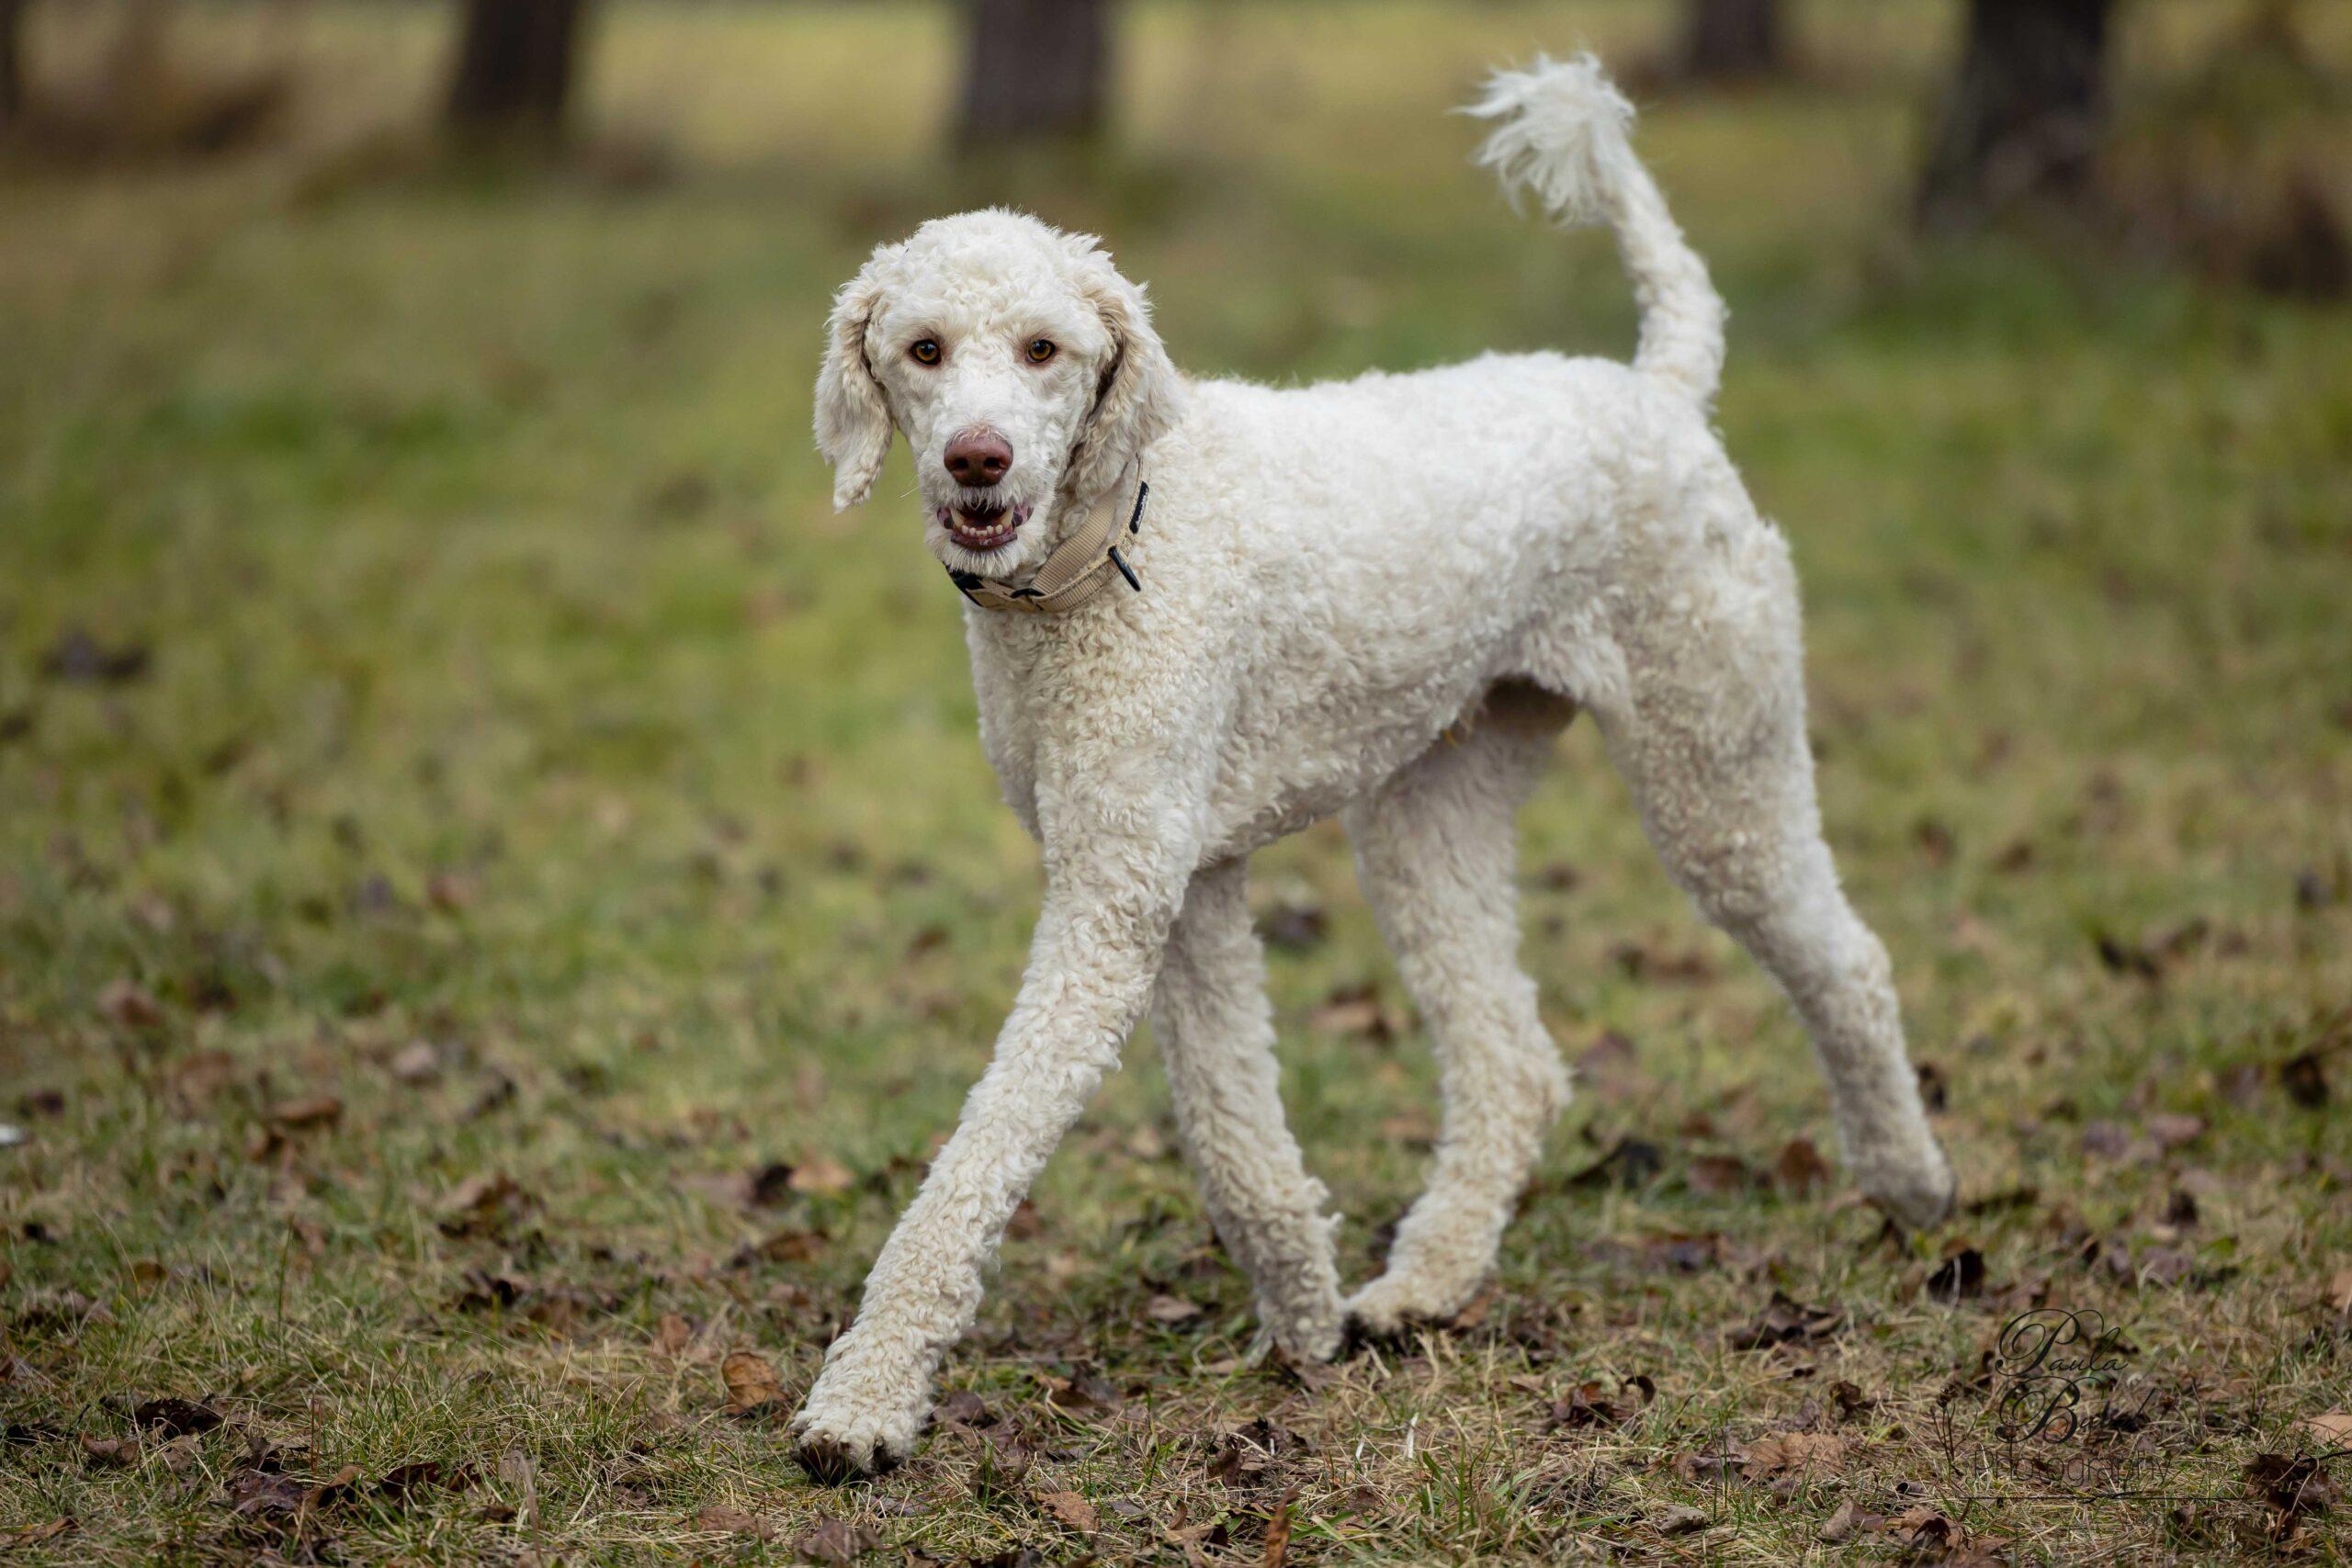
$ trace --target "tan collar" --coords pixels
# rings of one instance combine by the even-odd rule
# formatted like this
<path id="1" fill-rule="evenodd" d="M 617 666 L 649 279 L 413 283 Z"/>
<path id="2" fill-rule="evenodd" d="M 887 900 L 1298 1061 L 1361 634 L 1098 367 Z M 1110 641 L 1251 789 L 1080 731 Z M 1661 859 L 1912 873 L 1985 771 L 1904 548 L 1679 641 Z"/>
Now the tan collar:
<path id="1" fill-rule="evenodd" d="M 1116 577 L 1124 577 L 1130 588 L 1141 592 L 1141 584 L 1134 570 L 1119 553 L 1118 543 L 1138 533 L 1148 489 L 1138 468 L 1131 469 L 1092 510 L 1066 541 L 1052 552 L 1029 584 L 1023 586 L 950 568 L 950 579 L 970 602 L 985 608 L 1035 614 L 1057 614 L 1074 609 L 1096 597 Z"/>

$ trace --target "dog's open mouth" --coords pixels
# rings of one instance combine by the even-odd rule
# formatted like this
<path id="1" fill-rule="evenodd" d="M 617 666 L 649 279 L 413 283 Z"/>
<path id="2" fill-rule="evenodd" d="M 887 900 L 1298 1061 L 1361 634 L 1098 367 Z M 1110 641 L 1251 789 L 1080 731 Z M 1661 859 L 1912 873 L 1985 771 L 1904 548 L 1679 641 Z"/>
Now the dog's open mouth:
<path id="1" fill-rule="evenodd" d="M 1003 505 L 985 506 L 961 505 L 939 509 L 939 516 L 954 542 L 966 550 L 979 553 L 993 551 L 1010 542 L 1029 515 L 1030 506 L 1023 504 L 1008 507 Z"/>

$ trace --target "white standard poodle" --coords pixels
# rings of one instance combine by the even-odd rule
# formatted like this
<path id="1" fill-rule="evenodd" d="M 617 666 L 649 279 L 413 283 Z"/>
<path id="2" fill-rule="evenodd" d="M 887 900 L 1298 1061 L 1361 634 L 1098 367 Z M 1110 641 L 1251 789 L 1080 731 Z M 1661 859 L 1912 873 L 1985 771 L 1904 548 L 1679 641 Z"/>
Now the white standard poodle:
<path id="1" fill-rule="evenodd" d="M 1289 389 L 1182 377 L 1151 326 L 1144 296 L 1094 241 L 1002 209 L 943 218 L 879 250 L 835 299 L 814 414 L 841 507 L 867 496 L 896 429 L 911 446 L 929 546 L 961 592 L 984 747 L 1012 807 L 1041 844 L 1046 887 L 1023 980 L 987 1072 L 871 1272 L 856 1323 L 832 1345 L 795 1424 L 803 1465 L 824 1480 L 884 1467 L 908 1455 L 927 1416 L 935 1365 L 975 1316 L 985 1268 L 1023 1193 L 1150 1008 L 1184 1148 L 1273 1344 L 1296 1358 L 1330 1359 L 1353 1329 L 1377 1335 L 1460 1309 L 1495 1264 L 1499 1237 L 1568 1085 L 1515 953 L 1514 816 L 1565 723 L 1589 710 L 1672 878 L 1778 978 L 1815 1042 L 1846 1161 L 1864 1192 L 1915 1226 L 1946 1214 L 1954 1181 L 1922 1111 L 1884 949 L 1849 906 L 1821 833 L 1806 733 L 1797 587 L 1783 536 L 1752 505 L 1708 418 L 1723 357 L 1724 307 L 1627 140 L 1632 108 L 1589 58 L 1495 74 L 1473 113 L 1495 123 L 1478 159 L 1560 219 L 1610 223 L 1643 307 L 1633 365 L 1536 353 Z M 1336 813 L 1353 840 L 1361 878 L 1442 1059 L 1442 1124 L 1429 1186 L 1399 1225 L 1384 1274 L 1348 1295 L 1336 1274 L 1326 1198 L 1286 1126 L 1244 869 L 1252 850 Z"/>

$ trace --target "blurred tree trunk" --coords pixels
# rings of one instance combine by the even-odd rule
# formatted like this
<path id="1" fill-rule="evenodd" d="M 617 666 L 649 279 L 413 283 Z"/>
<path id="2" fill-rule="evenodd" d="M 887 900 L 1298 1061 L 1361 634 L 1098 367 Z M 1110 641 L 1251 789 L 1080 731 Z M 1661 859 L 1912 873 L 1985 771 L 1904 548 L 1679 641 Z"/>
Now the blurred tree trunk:
<path id="1" fill-rule="evenodd" d="M 1930 141 L 1918 196 L 1918 217 L 1929 228 L 1970 226 L 2024 198 L 2076 199 L 2087 189 L 2107 114 L 2105 72 L 2113 0 L 1971 0 L 1964 56 Z"/>
<path id="2" fill-rule="evenodd" d="M 1736 80 L 1775 74 L 1786 67 L 1780 0 L 1688 0 L 1680 68 L 1685 76 L 1702 80 Z"/>
<path id="3" fill-rule="evenodd" d="M 24 73 L 21 48 L 22 20 L 27 0 L 0 0 L 0 129 L 5 129 L 17 118 L 24 107 Z"/>
<path id="4" fill-rule="evenodd" d="M 447 99 L 448 122 L 460 131 L 473 134 L 555 136 L 560 132 L 571 89 L 585 0 L 466 0 L 458 57 Z"/>
<path id="5" fill-rule="evenodd" d="M 1104 121 L 1109 53 L 1106 0 L 972 0 L 966 69 L 957 123 L 957 142 L 967 149 L 1024 140 L 1091 138 L 1100 132 Z"/>

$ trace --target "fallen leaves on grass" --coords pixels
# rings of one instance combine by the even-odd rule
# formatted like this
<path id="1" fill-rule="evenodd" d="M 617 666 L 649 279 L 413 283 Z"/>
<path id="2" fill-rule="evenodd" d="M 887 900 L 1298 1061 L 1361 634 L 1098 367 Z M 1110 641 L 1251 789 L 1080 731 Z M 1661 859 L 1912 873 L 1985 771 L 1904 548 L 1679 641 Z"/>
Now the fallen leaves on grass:
<path id="1" fill-rule="evenodd" d="M 828 1239 L 821 1231 L 800 1227 L 787 1227 L 773 1233 L 759 1241 L 743 1245 L 729 1260 L 729 1268 L 747 1269 L 760 1263 L 792 1263 L 808 1261 L 819 1256 L 825 1248 Z"/>
<path id="2" fill-rule="evenodd" d="M 838 1161 L 820 1154 L 809 1156 L 792 1168 L 786 1183 L 791 1191 L 811 1195 L 836 1195 L 849 1191 L 855 1185 L 856 1178 L 849 1168 Z"/>
<path id="3" fill-rule="evenodd" d="M 1591 1165 L 1566 1179 L 1566 1185 L 1572 1190 L 1612 1185 L 1630 1190 L 1645 1186 L 1664 1169 L 1664 1156 L 1656 1145 L 1637 1138 L 1623 1137 Z"/>
<path id="4" fill-rule="evenodd" d="M 761 1412 L 782 1402 L 785 1393 L 776 1374 L 764 1357 L 753 1351 L 739 1350 L 729 1353 L 721 1363 L 721 1377 L 729 1395 L 729 1412 L 739 1416 Z"/>
<path id="5" fill-rule="evenodd" d="M 2338 1446 L 2352 1445 L 2352 1413 L 2338 1410 L 2328 1412 L 2303 1419 L 2298 1426 L 2309 1431 L 2324 1442 Z"/>
<path id="6" fill-rule="evenodd" d="M 1596 1427 L 1612 1428 L 1626 1426 L 1656 1397 L 1656 1383 L 1644 1374 L 1612 1384 L 1596 1380 L 1584 1382 L 1571 1388 L 1565 1398 L 1554 1401 L 1548 1416 L 1551 1430 L 1572 1430 Z"/>
<path id="7" fill-rule="evenodd" d="M 106 1305 L 82 1292 L 67 1289 L 50 1289 L 35 1292 L 13 1316 L 13 1327 L 28 1334 L 48 1335 L 74 1332 L 88 1325 L 104 1325 L 115 1322 L 113 1314 Z"/>
<path id="8" fill-rule="evenodd" d="M 674 1357 L 684 1352 L 691 1344 L 695 1331 L 685 1318 L 675 1313 L 664 1313 L 658 1319 L 653 1337 L 656 1347 L 664 1353 Z"/>
<path id="9" fill-rule="evenodd" d="M 83 1433 L 79 1435 L 79 1442 L 85 1464 L 97 1468 L 125 1468 L 134 1463 L 141 1455 L 141 1448 L 136 1438 L 107 1439 Z"/>
<path id="10" fill-rule="evenodd" d="M 148 990 L 128 978 L 119 978 L 103 987 L 96 998 L 97 1011 L 108 1021 L 122 1029 L 141 1032 L 157 1029 L 164 1022 L 163 1008 Z"/>
<path id="11" fill-rule="evenodd" d="M 459 1293 L 450 1304 L 458 1312 L 516 1312 L 528 1322 L 555 1334 L 575 1331 L 590 1314 L 609 1309 L 610 1302 L 602 1302 L 582 1292 L 561 1285 L 542 1285 L 504 1273 L 481 1269 L 469 1271 L 464 1278 Z"/>
<path id="12" fill-rule="evenodd" d="M 1172 1325 L 1186 1322 L 1201 1315 L 1203 1309 L 1195 1303 L 1176 1295 L 1163 1292 L 1153 1295 L 1146 1304 L 1145 1314 L 1153 1321 L 1166 1325 Z"/>
<path id="13" fill-rule="evenodd" d="M 2318 1052 L 2307 1051 L 2286 1062 L 2280 1067 L 2281 1083 L 2291 1101 L 2303 1109 L 2317 1110 L 2324 1108 L 2330 1101 L 2330 1089 Z"/>
<path id="14" fill-rule="evenodd" d="M 1792 1432 L 1758 1437 L 1747 1445 L 1741 1467 L 1744 1477 L 1754 1482 L 1783 1476 L 1805 1478 L 1840 1474 L 1844 1469 L 1846 1454 L 1845 1440 L 1836 1435 Z"/>
<path id="15" fill-rule="evenodd" d="M 134 1407 L 133 1419 L 139 1427 L 155 1429 L 169 1438 L 208 1432 L 222 1425 L 223 1416 L 208 1404 L 174 1397 L 164 1397 L 141 1403 Z"/>
<path id="16" fill-rule="evenodd" d="M 840 1518 L 825 1518 L 793 1544 L 793 1551 L 803 1559 L 831 1564 L 847 1563 L 881 1545 L 879 1535 L 869 1527 L 853 1525 Z"/>
<path id="17" fill-rule="evenodd" d="M 967 1478 L 968 1491 L 975 1501 L 987 1505 L 1009 1502 L 1019 1496 L 1036 1457 L 1019 1431 L 1008 1423 L 1001 1422 L 984 1430 L 967 1433 L 967 1444 L 972 1450 L 974 1463 Z"/>
<path id="18" fill-rule="evenodd" d="M 1831 1176 L 1830 1168 L 1812 1139 L 1800 1137 L 1790 1141 L 1782 1149 L 1775 1163 L 1772 1175 L 1773 1185 L 1785 1195 L 1800 1197 L 1827 1184 Z"/>
<path id="19" fill-rule="evenodd" d="M 1100 1516 L 1094 1506 L 1078 1492 L 1063 1490 L 1040 1494 L 1036 1500 L 1041 1508 L 1061 1525 L 1082 1535 L 1091 1536 L 1099 1532 L 1101 1526 Z"/>
<path id="20" fill-rule="evenodd" d="M 1677 1537 L 1699 1532 L 1708 1528 L 1712 1520 L 1702 1510 L 1685 1505 L 1676 1505 L 1665 1508 L 1650 1522 L 1659 1534 L 1668 1537 Z"/>
<path id="21" fill-rule="evenodd" d="M 1309 1028 L 1318 1032 L 1363 1038 L 1382 1046 L 1392 1043 L 1407 1033 L 1408 1024 L 1403 1013 L 1384 1004 L 1376 986 L 1370 982 L 1334 988 L 1308 1015 Z"/>
<path id="22" fill-rule="evenodd" d="M 331 1094 L 319 1093 L 300 1097 L 272 1105 L 266 1114 L 271 1131 L 281 1134 L 329 1127 L 339 1122 L 344 1110 L 342 1100 Z"/>
<path id="23" fill-rule="evenodd" d="M 1924 1290 L 1929 1299 L 1946 1304 L 1955 1304 L 1963 1300 L 1982 1294 L 1985 1285 L 1986 1269 L 1982 1252 L 1974 1247 L 1962 1247 L 1950 1253 L 1927 1278 Z"/>
<path id="24" fill-rule="evenodd" d="M 1042 1373 L 1038 1379 L 1046 1403 L 1053 1408 L 1076 1415 L 1098 1416 L 1114 1413 L 1121 1407 L 1122 1396 L 1091 1364 L 1080 1363 L 1069 1378 Z"/>
<path id="25" fill-rule="evenodd" d="M 2279 1517 L 2274 1534 L 2281 1540 L 2296 1534 L 2302 1517 L 2325 1511 L 2337 1500 L 2335 1486 L 2319 1460 L 2310 1455 L 2287 1456 L 2263 1451 L 2246 1463 L 2242 1472 L 2246 1492 L 2276 1510 Z"/>
<path id="26" fill-rule="evenodd" d="M 776 1532 L 776 1522 L 731 1505 L 717 1504 L 705 1506 L 695 1515 L 695 1529 L 704 1533 L 749 1537 L 762 1540 L 771 1540 Z"/>
<path id="27" fill-rule="evenodd" d="M 443 1201 L 438 1224 L 442 1233 L 454 1238 L 495 1237 L 503 1235 L 510 1224 L 525 1216 L 536 1203 L 513 1178 L 502 1172 L 478 1174 L 462 1182 Z"/>
<path id="28" fill-rule="evenodd" d="M 1838 1412 L 1841 1420 L 1850 1420 L 1871 1408 L 1877 1403 L 1857 1384 L 1848 1380 L 1838 1380 L 1830 1385 L 1828 1393 Z"/>
<path id="29" fill-rule="evenodd" d="M 1756 1175 L 1744 1162 L 1734 1156 L 1718 1155 L 1699 1156 L 1691 1163 L 1687 1183 L 1691 1191 L 1706 1196 L 1724 1197 L 1744 1194 L 1756 1184 Z"/>
<path id="30" fill-rule="evenodd" d="M 1812 1344 L 1841 1333 L 1848 1321 L 1842 1312 L 1804 1305 L 1776 1289 L 1767 1307 L 1752 1324 L 1732 1332 L 1726 1339 L 1731 1348 L 1743 1350 L 1758 1349 L 1784 1344 Z"/>
<path id="31" fill-rule="evenodd" d="M 439 1050 L 429 1041 L 418 1040 L 413 1042 L 393 1055 L 389 1064 L 389 1071 L 397 1081 L 413 1086 L 426 1084 L 437 1079 L 442 1072 Z"/>

